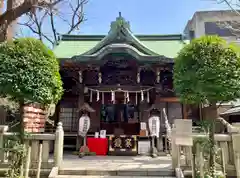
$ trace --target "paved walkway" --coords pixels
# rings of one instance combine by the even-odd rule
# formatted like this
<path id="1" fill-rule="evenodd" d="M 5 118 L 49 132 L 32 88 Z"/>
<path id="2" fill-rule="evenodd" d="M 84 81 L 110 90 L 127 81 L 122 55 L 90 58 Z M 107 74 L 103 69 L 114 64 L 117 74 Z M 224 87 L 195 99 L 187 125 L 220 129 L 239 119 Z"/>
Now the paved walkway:
<path id="1" fill-rule="evenodd" d="M 61 166 L 61 169 L 82 170 L 129 170 L 133 171 L 135 170 L 139 171 L 144 170 L 171 170 L 172 168 L 171 161 L 171 157 L 169 156 L 163 156 L 155 158 L 152 158 L 148 156 L 86 156 L 82 158 L 78 158 L 77 156 L 73 155 L 67 155 L 65 154 L 63 158 L 63 162 Z"/>
<path id="2" fill-rule="evenodd" d="M 157 177 L 155 176 L 152 177 L 148 176 L 74 176 L 64 175 L 60 175 L 56 177 L 59 178 L 155 178 Z M 174 177 L 170 177 L 168 176 L 164 177 L 166 176 L 161 177 L 163 176 L 159 177 L 156 178 L 160 178 L 176 178 Z"/>

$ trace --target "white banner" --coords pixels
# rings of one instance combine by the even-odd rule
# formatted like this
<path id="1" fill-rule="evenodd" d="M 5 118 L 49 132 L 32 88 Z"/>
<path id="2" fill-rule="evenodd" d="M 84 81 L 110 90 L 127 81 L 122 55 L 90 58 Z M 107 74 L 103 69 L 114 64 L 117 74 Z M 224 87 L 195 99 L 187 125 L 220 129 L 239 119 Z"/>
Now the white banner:
<path id="1" fill-rule="evenodd" d="M 151 136 L 154 136 L 159 137 L 160 127 L 160 118 L 157 116 L 153 116 L 151 117 L 150 117 L 148 121 L 149 123 L 149 128 Z"/>
<path id="2" fill-rule="evenodd" d="M 79 123 L 79 130 L 78 131 L 79 135 L 84 137 L 84 135 L 85 137 L 90 127 L 90 118 L 87 116 L 82 116 L 81 118 L 80 116 Z"/>

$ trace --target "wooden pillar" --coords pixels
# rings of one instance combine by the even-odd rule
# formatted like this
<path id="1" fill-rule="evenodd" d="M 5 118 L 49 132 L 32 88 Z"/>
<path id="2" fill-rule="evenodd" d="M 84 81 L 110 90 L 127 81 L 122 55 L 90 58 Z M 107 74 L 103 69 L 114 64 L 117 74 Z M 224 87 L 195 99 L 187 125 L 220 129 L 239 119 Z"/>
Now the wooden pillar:
<path id="1" fill-rule="evenodd" d="M 183 119 L 187 119 L 188 116 L 187 111 L 187 105 L 186 104 L 182 104 L 183 110 Z"/>
<path id="2" fill-rule="evenodd" d="M 78 91 L 78 102 L 77 104 L 79 110 L 81 107 L 84 103 L 84 88 L 83 84 L 79 83 L 77 84 L 78 86 L 77 85 Z M 80 136 L 79 137 L 78 131 L 79 129 L 78 128 L 79 126 L 77 126 L 77 131 L 76 136 L 77 134 L 76 141 L 76 151 L 79 151 L 80 147 L 81 147 L 81 143 L 83 138 Z M 82 112 L 78 111 L 78 120 L 81 116 L 81 113 Z M 78 122 L 76 123 L 79 125 Z"/>
<path id="3" fill-rule="evenodd" d="M 78 95 L 77 105 L 78 111 L 78 115 L 77 113 L 78 119 L 81 117 L 81 111 L 78 110 L 83 106 L 84 102 L 84 85 L 82 84 L 83 80 L 82 70 L 81 70 L 79 71 L 78 72 L 78 79 L 79 79 L 76 85 L 77 85 Z M 81 146 L 81 143 L 83 139 L 80 135 L 79 137 L 78 130 L 79 124 L 77 121 L 78 126 L 77 127 L 77 131 L 76 136 L 77 134 L 76 141 L 76 151 L 80 151 L 79 150 Z"/>
<path id="4" fill-rule="evenodd" d="M 232 137 L 233 150 L 234 158 L 234 162 L 236 169 L 236 174 L 237 178 L 240 178 L 240 170 L 238 169 L 240 166 L 240 134 L 233 134 Z"/>

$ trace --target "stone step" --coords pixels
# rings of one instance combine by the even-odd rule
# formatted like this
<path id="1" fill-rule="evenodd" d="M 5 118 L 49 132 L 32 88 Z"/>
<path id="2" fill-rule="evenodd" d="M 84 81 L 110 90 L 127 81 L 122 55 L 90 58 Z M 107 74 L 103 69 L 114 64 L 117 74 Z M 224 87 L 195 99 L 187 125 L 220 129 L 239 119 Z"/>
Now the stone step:
<path id="1" fill-rule="evenodd" d="M 72 175 L 59 175 L 55 178 L 156 178 L 156 176 L 88 176 Z M 158 175 L 158 178 L 175 178 L 177 177 L 169 176 L 161 176 L 159 177 Z"/>
<path id="2" fill-rule="evenodd" d="M 132 176 L 155 176 L 159 177 L 163 176 L 167 176 L 172 177 L 170 176 L 175 176 L 175 171 L 171 169 L 150 169 L 142 170 L 136 169 L 126 170 L 115 170 L 107 169 L 109 170 L 89 169 L 82 169 L 82 170 L 78 168 L 79 169 L 67 168 L 69 169 L 64 168 L 66 169 L 60 169 L 58 173 L 60 175 L 86 176 Z"/>

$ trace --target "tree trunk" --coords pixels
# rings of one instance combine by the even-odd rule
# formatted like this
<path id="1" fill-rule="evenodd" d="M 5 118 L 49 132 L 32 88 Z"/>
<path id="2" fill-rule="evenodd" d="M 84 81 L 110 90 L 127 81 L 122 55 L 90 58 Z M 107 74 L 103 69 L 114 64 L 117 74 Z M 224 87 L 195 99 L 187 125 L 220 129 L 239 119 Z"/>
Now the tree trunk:
<path id="1" fill-rule="evenodd" d="M 0 42 L 2 42 L 6 41 L 7 37 L 7 28 L 3 25 L 1 25 L 0 28 Z"/>
<path id="2" fill-rule="evenodd" d="M 19 112 L 20 116 L 19 114 L 20 120 L 19 132 L 20 134 L 20 140 L 21 144 L 24 144 L 24 101 L 19 101 Z"/>
<path id="3" fill-rule="evenodd" d="M 209 109 L 210 122 L 211 121 L 209 134 L 210 150 L 209 164 L 210 164 L 210 174 L 213 178 L 214 177 L 215 167 L 215 138 L 214 139 L 215 129 L 216 120 L 218 117 L 218 112 L 216 103 L 211 103 L 210 108 L 209 106 L 210 111 Z"/>

